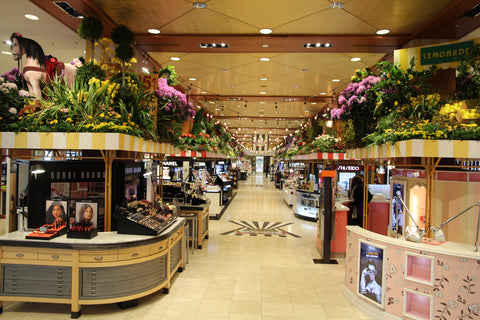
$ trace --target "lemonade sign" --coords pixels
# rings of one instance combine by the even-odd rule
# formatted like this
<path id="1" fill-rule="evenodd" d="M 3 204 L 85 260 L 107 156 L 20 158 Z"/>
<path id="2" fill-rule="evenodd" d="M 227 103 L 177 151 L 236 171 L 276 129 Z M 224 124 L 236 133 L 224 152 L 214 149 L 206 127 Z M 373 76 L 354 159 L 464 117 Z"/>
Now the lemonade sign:
<path id="1" fill-rule="evenodd" d="M 463 57 L 469 53 L 474 44 L 473 40 L 468 41 L 450 44 L 438 46 L 426 47 L 421 48 L 421 57 L 420 61 L 421 65 L 425 65 L 438 64 L 447 62 L 460 61 Z"/>

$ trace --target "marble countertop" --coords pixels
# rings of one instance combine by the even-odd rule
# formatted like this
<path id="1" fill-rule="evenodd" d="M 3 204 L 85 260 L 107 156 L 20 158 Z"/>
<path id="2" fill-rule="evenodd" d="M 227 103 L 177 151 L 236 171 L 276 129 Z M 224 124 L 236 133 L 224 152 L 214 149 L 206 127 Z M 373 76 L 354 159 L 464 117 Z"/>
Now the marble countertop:
<path id="1" fill-rule="evenodd" d="M 26 239 L 26 235 L 34 230 L 20 231 L 16 231 L 0 236 L 0 246 L 13 246 L 28 247 L 51 248 L 65 249 L 84 250 L 99 250 L 125 248 L 154 243 L 166 239 L 185 224 L 185 218 L 177 218 L 176 221 L 161 233 L 155 236 L 151 236 L 124 234 L 119 234 L 115 231 L 109 232 L 98 232 L 97 236 L 91 239 L 85 239 L 67 238 L 67 234 L 48 240 Z"/>

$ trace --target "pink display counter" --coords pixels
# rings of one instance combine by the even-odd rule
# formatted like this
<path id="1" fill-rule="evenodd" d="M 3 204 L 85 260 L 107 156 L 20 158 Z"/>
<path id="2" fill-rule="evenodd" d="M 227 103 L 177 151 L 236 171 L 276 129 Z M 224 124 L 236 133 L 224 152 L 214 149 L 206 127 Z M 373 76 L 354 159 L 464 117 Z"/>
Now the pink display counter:
<path id="1" fill-rule="evenodd" d="M 354 226 L 347 226 L 347 240 L 344 294 L 351 303 L 374 319 L 475 319 L 479 317 L 480 301 L 480 252 L 474 252 L 474 245 L 449 242 L 432 244 L 428 243 L 417 243 L 385 236 Z"/>

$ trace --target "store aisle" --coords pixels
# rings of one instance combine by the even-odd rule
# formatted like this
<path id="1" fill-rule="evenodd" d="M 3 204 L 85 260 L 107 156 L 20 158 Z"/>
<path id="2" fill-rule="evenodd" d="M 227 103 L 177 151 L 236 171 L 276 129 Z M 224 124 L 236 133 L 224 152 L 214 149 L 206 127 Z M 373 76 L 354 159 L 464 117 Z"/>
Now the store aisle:
<path id="1" fill-rule="evenodd" d="M 264 320 L 353 319 L 371 319 L 350 305 L 343 296 L 344 266 L 343 259 L 338 259 L 339 265 L 313 264 L 313 258 L 320 258 L 315 245 L 316 223 L 295 219 L 291 209 L 281 199 L 281 191 L 274 188 L 273 183 L 263 176 L 251 176 L 247 181 L 240 181 L 236 196 L 221 219 L 210 221 L 210 236 L 202 248 L 191 254 L 185 271 L 176 276 L 169 294 L 156 293 L 140 299 L 138 307 L 122 310 L 116 305 L 83 306 L 81 319 L 103 319 L 122 320 L 126 319 L 185 320 L 239 320 L 260 319 Z M 1 315 L 1 319 L 70 319 L 69 306 L 31 303 L 7 303 L 3 304 L 5 312 Z M 241 228 L 241 235 L 232 230 Z"/>

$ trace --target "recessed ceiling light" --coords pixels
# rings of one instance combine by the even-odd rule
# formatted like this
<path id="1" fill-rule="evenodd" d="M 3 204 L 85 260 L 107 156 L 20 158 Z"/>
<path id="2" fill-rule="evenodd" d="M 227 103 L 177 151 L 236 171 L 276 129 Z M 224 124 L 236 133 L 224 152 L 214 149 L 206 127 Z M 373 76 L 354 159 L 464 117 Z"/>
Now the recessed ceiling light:
<path id="1" fill-rule="evenodd" d="M 266 61 L 270 61 L 270 58 L 266 57 L 262 57 L 261 59 L 260 57 L 260 60 L 266 62 Z"/>
<path id="2" fill-rule="evenodd" d="M 326 95 L 326 92 L 321 92 L 320 95 Z"/>
<path id="3" fill-rule="evenodd" d="M 260 29 L 259 32 L 262 34 L 271 34 L 273 32 L 272 29 L 266 28 L 262 28 L 264 29 Z"/>
<path id="4" fill-rule="evenodd" d="M 342 80 L 338 79 L 333 79 L 332 82 L 339 82 Z"/>
<path id="5" fill-rule="evenodd" d="M 377 30 L 376 33 L 378 35 L 384 35 L 390 33 L 390 30 L 388 29 L 380 29 L 382 30 Z"/>
<path id="6" fill-rule="evenodd" d="M 206 94 L 208 92 L 206 91 L 201 91 L 202 94 Z"/>
<path id="7" fill-rule="evenodd" d="M 269 44 L 262 44 L 263 49 L 264 48 L 268 48 L 269 46 Z"/>
<path id="8" fill-rule="evenodd" d="M 155 28 L 150 28 L 152 29 L 148 29 L 148 32 L 152 34 L 160 34 L 161 32 L 160 30 Z"/>
<path id="9" fill-rule="evenodd" d="M 30 20 L 34 20 L 35 21 L 39 20 L 39 17 L 35 15 L 31 14 L 25 14 L 24 17 Z"/>
<path id="10" fill-rule="evenodd" d="M 170 60 L 175 61 L 179 61 L 182 60 L 178 57 L 170 57 Z"/>
<path id="11" fill-rule="evenodd" d="M 359 61 L 362 59 L 359 57 L 353 57 L 349 60 L 353 62 Z"/>
<path id="12" fill-rule="evenodd" d="M 8 55 L 12 55 L 12 53 L 8 51 L 1 51 L 2 54 Z"/>
<path id="13" fill-rule="evenodd" d="M 269 78 L 263 77 L 259 79 L 262 81 L 267 81 L 268 79 Z"/>
<path id="14" fill-rule="evenodd" d="M 193 77 L 189 78 L 190 81 L 196 81 L 197 79 Z"/>
<path id="15" fill-rule="evenodd" d="M 318 103 L 314 102 L 309 103 L 312 105 L 316 105 Z"/>
<path id="16" fill-rule="evenodd" d="M 264 91 L 260 92 L 258 93 L 260 94 L 266 94 L 266 92 L 262 92 Z"/>
<path id="17" fill-rule="evenodd" d="M 330 4 L 330 8 L 335 9 L 342 9 L 344 7 L 344 3 L 342 2 L 333 2 Z"/>
<path id="18" fill-rule="evenodd" d="M 296 85 L 294 85 L 293 88 L 300 88 L 300 86 Z"/>
<path id="19" fill-rule="evenodd" d="M 203 9 L 207 7 L 207 4 L 203 2 L 195 2 L 194 4 L 193 2 L 193 7 L 197 9 Z"/>

